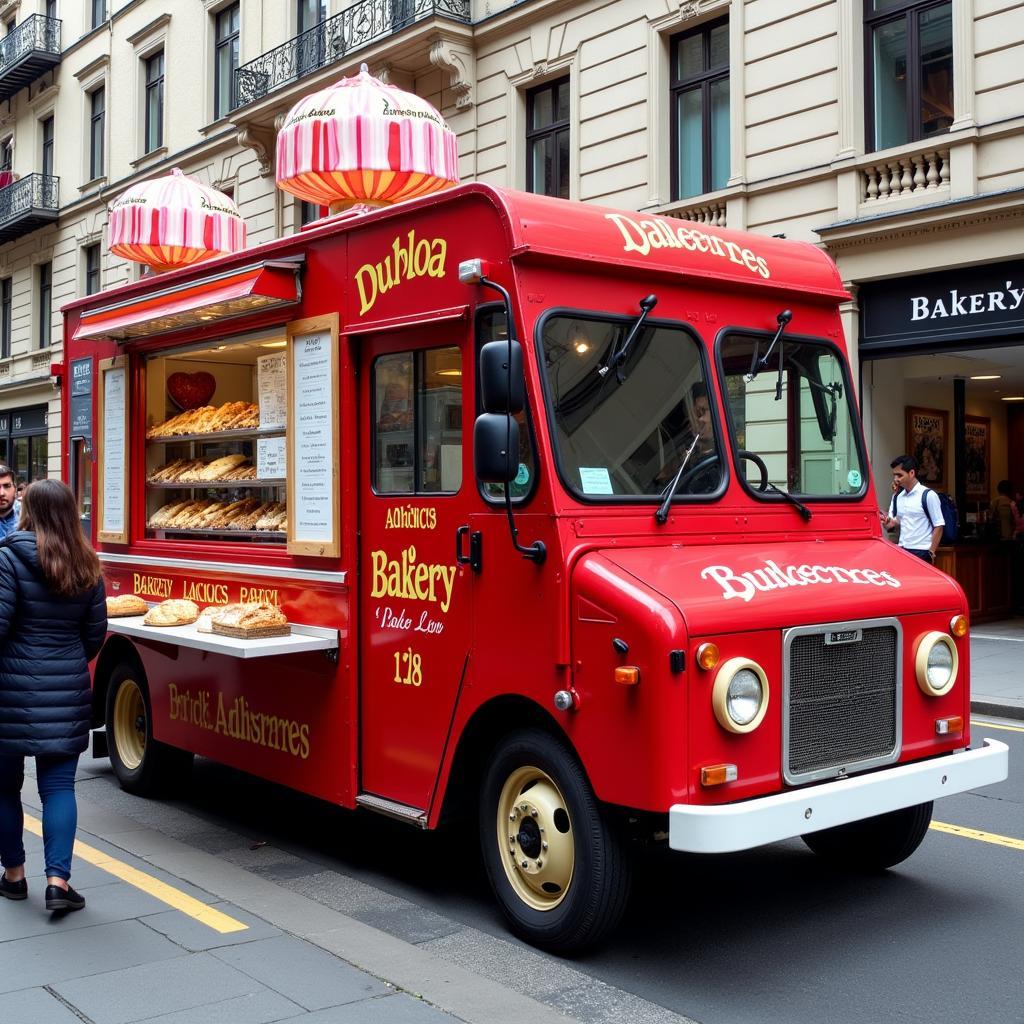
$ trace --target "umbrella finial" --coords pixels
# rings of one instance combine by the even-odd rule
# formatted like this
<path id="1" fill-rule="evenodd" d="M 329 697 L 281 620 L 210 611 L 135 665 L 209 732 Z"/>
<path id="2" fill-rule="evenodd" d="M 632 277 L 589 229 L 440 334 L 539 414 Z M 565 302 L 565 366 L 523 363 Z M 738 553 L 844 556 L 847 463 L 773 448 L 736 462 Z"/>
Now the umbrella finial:
<path id="1" fill-rule="evenodd" d="M 360 74 L 368 74 L 368 66 L 366 62 L 361 62 L 360 67 Z"/>

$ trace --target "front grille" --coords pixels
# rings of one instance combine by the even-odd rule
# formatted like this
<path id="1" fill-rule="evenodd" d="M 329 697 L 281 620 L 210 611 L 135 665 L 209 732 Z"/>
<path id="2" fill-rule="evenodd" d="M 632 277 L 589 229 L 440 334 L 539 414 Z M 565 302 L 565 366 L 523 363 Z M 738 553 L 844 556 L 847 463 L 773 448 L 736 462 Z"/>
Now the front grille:
<path id="1" fill-rule="evenodd" d="M 900 633 L 894 621 L 868 626 L 854 623 L 837 628 L 841 630 L 860 629 L 862 639 L 852 642 L 826 644 L 826 637 L 838 630 L 835 625 L 792 630 L 787 638 L 788 671 L 784 762 L 786 781 L 800 782 L 835 774 L 835 769 L 865 767 L 894 759 L 898 752 L 900 661 Z"/>

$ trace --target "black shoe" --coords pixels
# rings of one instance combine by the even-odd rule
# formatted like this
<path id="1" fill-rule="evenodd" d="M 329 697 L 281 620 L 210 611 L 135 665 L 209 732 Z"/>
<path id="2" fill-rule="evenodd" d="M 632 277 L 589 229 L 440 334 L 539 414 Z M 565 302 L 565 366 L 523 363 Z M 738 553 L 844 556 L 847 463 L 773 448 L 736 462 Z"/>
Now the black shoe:
<path id="1" fill-rule="evenodd" d="M 0 895 L 11 900 L 23 900 L 27 898 L 28 894 L 27 880 L 24 878 L 18 881 L 11 881 L 7 879 L 5 872 L 0 875 Z"/>
<path id="2" fill-rule="evenodd" d="M 75 911 L 84 908 L 86 902 L 84 897 L 79 894 L 69 885 L 66 890 L 56 885 L 48 885 L 45 894 L 45 903 L 47 911 Z"/>

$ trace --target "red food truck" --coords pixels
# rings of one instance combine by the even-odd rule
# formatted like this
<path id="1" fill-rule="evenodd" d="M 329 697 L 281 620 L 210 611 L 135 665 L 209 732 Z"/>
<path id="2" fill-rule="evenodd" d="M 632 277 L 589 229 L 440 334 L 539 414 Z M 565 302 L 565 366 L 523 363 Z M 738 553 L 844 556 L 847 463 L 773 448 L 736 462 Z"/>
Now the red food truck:
<path id="1" fill-rule="evenodd" d="M 612 929 L 627 900 L 632 846 L 657 839 L 677 850 L 715 854 L 801 836 L 813 852 L 856 869 L 882 869 L 905 859 L 926 835 L 934 799 L 1006 778 L 1007 747 L 991 741 L 971 750 L 967 605 L 956 582 L 883 539 L 838 310 L 847 297 L 833 263 L 813 245 L 470 184 L 377 212 L 331 216 L 288 238 L 77 300 L 65 307 L 64 435 L 68 476 L 103 565 L 109 594 L 211 606 L 250 602 L 283 611 L 288 635 L 232 634 L 117 617 L 93 671 L 96 735 L 124 789 L 145 794 L 184 774 L 195 753 L 348 808 L 361 807 L 431 829 L 462 813 L 476 816 L 486 873 L 515 933 L 542 947 L 572 953 Z"/>

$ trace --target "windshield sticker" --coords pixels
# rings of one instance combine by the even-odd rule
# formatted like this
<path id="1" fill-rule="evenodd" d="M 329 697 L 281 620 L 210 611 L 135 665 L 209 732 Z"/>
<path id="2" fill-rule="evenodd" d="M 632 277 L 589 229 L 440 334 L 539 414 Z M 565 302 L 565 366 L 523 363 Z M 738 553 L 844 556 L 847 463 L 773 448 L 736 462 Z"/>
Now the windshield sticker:
<path id="1" fill-rule="evenodd" d="M 737 243 L 695 228 L 690 228 L 659 218 L 650 218 L 638 221 L 623 214 L 607 213 L 605 218 L 614 222 L 623 237 L 625 252 L 635 251 L 644 256 L 648 255 L 652 249 L 678 248 L 710 254 L 725 259 L 765 279 L 770 278 L 770 272 L 766 259 L 758 256 L 751 250 Z"/>
<path id="2" fill-rule="evenodd" d="M 514 479 L 514 484 L 521 486 L 527 485 L 530 479 L 530 474 L 529 469 L 524 463 L 520 462 L 518 467 L 518 471 Z"/>
<path id="3" fill-rule="evenodd" d="M 782 569 L 774 560 L 766 560 L 763 568 L 736 574 L 730 567 L 719 565 L 706 566 L 701 572 L 701 579 L 711 579 L 721 587 L 723 599 L 727 600 L 735 598 L 748 602 L 759 592 L 763 593 L 792 587 L 825 584 L 851 584 L 898 588 L 902 585 L 900 580 L 889 573 L 867 568 L 853 568 L 804 564 L 797 566 L 789 565 Z"/>
<path id="4" fill-rule="evenodd" d="M 852 469 L 848 472 L 847 479 L 848 485 L 852 488 L 859 489 L 861 485 L 862 481 L 861 473 L 856 469 Z"/>
<path id="5" fill-rule="evenodd" d="M 581 480 L 581 488 L 585 494 L 605 494 L 609 495 L 614 493 L 608 470 L 604 467 L 578 467 Z"/>

